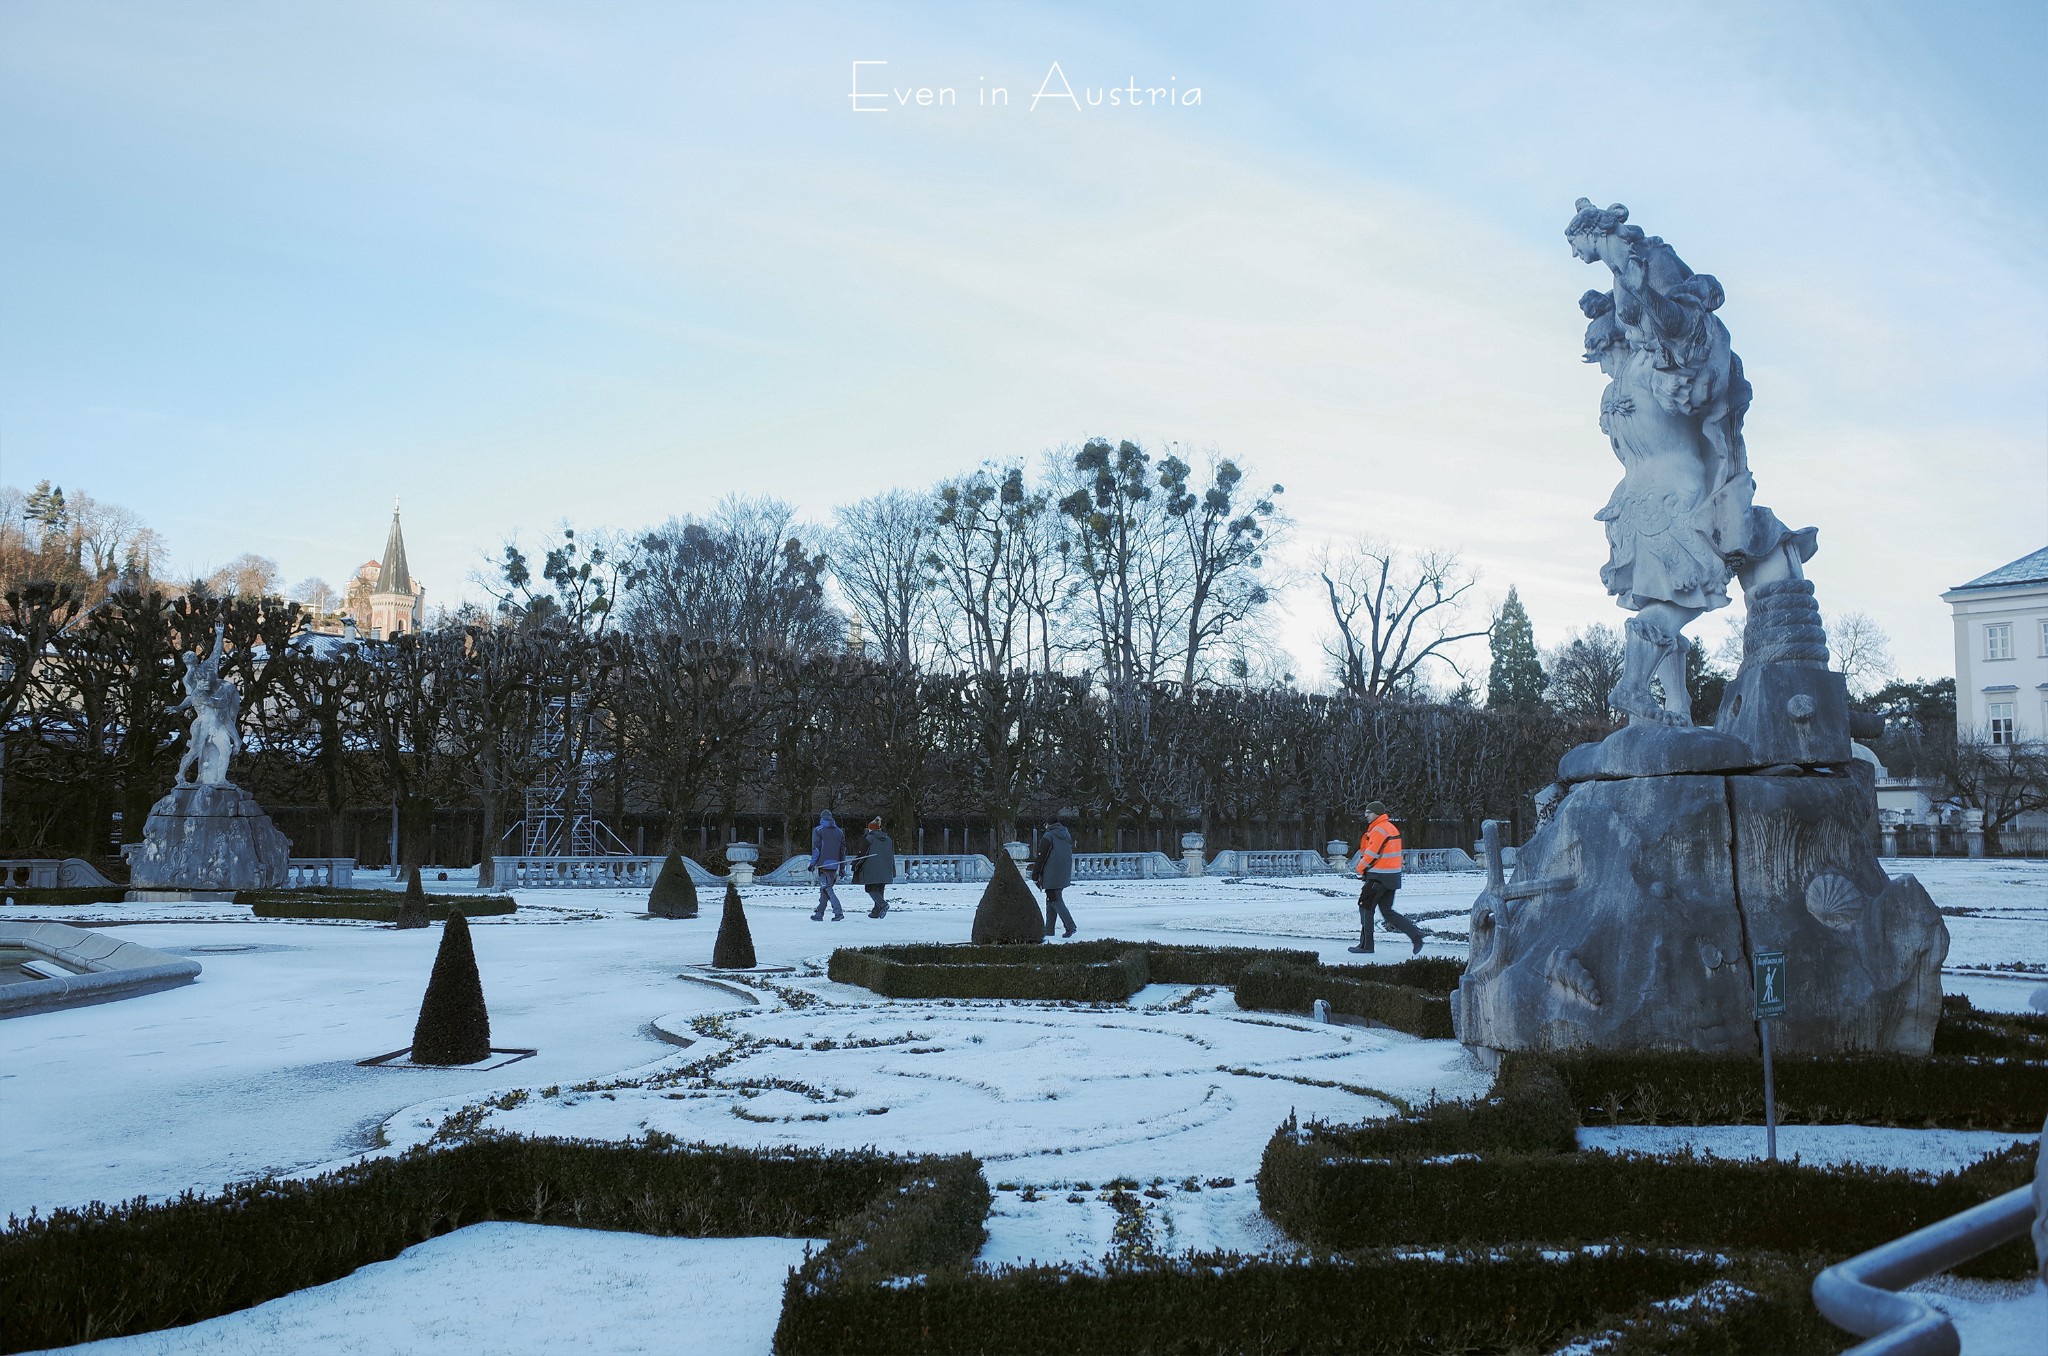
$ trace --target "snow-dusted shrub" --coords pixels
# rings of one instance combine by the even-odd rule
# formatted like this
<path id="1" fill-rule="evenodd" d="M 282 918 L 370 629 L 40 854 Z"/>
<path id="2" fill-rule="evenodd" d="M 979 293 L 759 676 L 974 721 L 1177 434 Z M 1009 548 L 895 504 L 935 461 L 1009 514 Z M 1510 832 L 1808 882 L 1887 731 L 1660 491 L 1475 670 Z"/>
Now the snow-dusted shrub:
<path id="1" fill-rule="evenodd" d="M 408 906 L 385 891 L 323 892 L 237 892 L 236 903 L 251 905 L 254 917 L 317 920 L 353 920 L 395 923 Z M 444 921 L 452 911 L 459 911 L 469 918 L 507 915 L 516 912 L 516 901 L 510 896 L 482 895 L 426 896 L 426 917 L 431 921 Z"/>
<path id="2" fill-rule="evenodd" d="M 648 913 L 657 917 L 676 919 L 695 918 L 699 912 L 698 899 L 693 879 L 679 853 L 672 847 L 650 891 L 647 908 Z"/>
<path id="3" fill-rule="evenodd" d="M 1265 1149 L 1258 1181 L 1261 1208 L 1293 1237 L 1318 1250 L 1418 1244 L 1472 1245 L 1532 1241 L 1565 1246 L 1603 1241 L 1841 1257 L 1865 1250 L 2031 1180 L 2031 1150 L 2022 1147 L 1932 1180 L 1908 1171 L 1847 1166 L 1813 1167 L 1784 1162 L 1648 1154 L 1485 1152 L 1434 1157 L 1362 1156 L 1350 1148 L 1357 1130 L 1284 1123 Z M 2022 1277 L 2031 1273 L 2031 1249 L 2014 1242 L 1965 1267 L 1971 1274 Z"/>
<path id="4" fill-rule="evenodd" d="M 724 898 L 720 925 L 714 944 L 712 963 L 715 968 L 738 969 L 752 969 L 758 962 L 740 894 L 734 883 L 728 882 Z"/>
<path id="5" fill-rule="evenodd" d="M 1042 943 L 1045 933 L 1044 917 L 1037 900 L 1007 852 L 997 852 L 995 856 L 995 868 L 977 906 L 971 929 L 971 941 L 977 945 Z"/>
<path id="6" fill-rule="evenodd" d="M 1281 1352 L 1546 1351 L 1599 1324 L 1604 1317 L 1711 1284 L 1729 1269 L 1697 1251 L 1614 1249 L 1548 1257 L 1536 1248 L 1489 1248 L 1420 1257 L 1383 1253 L 1303 1260 L 1211 1254 L 1159 1259 L 1101 1270 L 1068 1265 L 1004 1267 L 992 1273 L 953 1269 L 905 1270 L 879 1283 L 809 1282 L 816 1260 L 789 1283 L 774 1343 L 779 1356 L 870 1353 Z"/>
<path id="7" fill-rule="evenodd" d="M 1121 1002 L 1149 982 L 1145 949 L 1135 943 L 1104 941 L 1061 946 L 925 945 L 838 949 L 827 967 L 831 978 L 895 998 L 959 998 L 1056 1000 L 1113 1003 Z"/>
<path id="8" fill-rule="evenodd" d="M 2011 1057 L 1867 1055 L 1778 1055 L 1773 1062 L 1779 1121 L 1791 1124 L 1843 1124 L 2032 1132 L 2048 1118 L 2048 1061 Z M 1585 1122 L 1605 1124 L 1762 1124 L 1762 1057 L 1681 1052 L 1585 1052 L 1542 1057 L 1556 1067 Z M 1936 1033 L 1936 1049 L 1946 1043 L 1942 1031 L 1952 1019 L 1945 1013 Z"/>
<path id="9" fill-rule="evenodd" d="M 413 866 L 410 871 L 394 925 L 400 929 L 412 929 L 423 928 L 429 925 L 429 910 L 419 867 Z"/>
<path id="10" fill-rule="evenodd" d="M 456 910 L 447 917 L 413 1037 L 410 1057 L 415 1064 L 460 1065 L 482 1061 L 489 1056 L 490 1024 L 467 920 Z"/>
<path id="11" fill-rule="evenodd" d="M 1305 967 L 1264 962 L 1247 967 L 1235 988 L 1235 1000 L 1240 1008 L 1308 1013 L 1317 999 L 1327 1000 L 1335 1013 L 1368 1019 L 1423 1038 L 1450 1039 L 1453 1035 L 1449 997 L 1383 978 L 1379 970 L 1395 971 L 1397 967 Z"/>
<path id="12" fill-rule="evenodd" d="M 2048 1014 L 1978 1011 L 1966 995 L 1945 995 L 1941 1012 L 1931 1049 L 1935 1056 L 1967 1056 L 2048 1061 Z"/>
<path id="13" fill-rule="evenodd" d="M 267 1179 L 230 1185 L 218 1195 L 88 1206 L 10 1222 L 0 1234 L 0 1351 L 33 1350 L 190 1324 L 338 1279 L 463 1223 L 512 1220 L 696 1237 L 823 1236 L 842 1218 L 915 1177 L 934 1173 L 950 1160 L 898 1158 L 869 1151 L 818 1152 L 680 1144 L 656 1137 L 630 1144 L 490 1136 L 452 1147 L 422 1148 L 309 1179 Z"/>

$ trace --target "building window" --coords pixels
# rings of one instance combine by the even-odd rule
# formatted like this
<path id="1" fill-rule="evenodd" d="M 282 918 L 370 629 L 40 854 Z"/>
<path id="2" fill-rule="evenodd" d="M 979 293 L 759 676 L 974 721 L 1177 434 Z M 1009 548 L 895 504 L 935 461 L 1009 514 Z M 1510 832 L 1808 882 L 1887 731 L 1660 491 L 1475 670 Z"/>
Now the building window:
<path id="1" fill-rule="evenodd" d="M 1988 707 L 1989 717 L 1990 743 L 1999 746 L 2014 744 L 2014 718 L 2015 704 L 2011 702 L 1991 702 Z"/>
<path id="2" fill-rule="evenodd" d="M 2048 618 L 2043 618 L 2040 623 L 2040 654 L 2044 657 L 2048 657 Z"/>
<path id="3" fill-rule="evenodd" d="M 2009 623 L 1988 624 L 1985 629 L 1985 656 L 1987 660 L 2005 660 L 2013 658 L 2011 628 Z"/>

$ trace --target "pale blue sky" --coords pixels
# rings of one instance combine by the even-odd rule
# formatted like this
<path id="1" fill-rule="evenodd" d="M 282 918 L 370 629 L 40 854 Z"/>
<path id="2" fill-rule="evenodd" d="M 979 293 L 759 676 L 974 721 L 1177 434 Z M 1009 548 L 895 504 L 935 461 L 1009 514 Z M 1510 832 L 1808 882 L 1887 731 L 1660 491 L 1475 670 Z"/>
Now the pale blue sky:
<path id="1" fill-rule="evenodd" d="M 2048 4 L 1828 5 L 767 6 L 592 3 L 4 3 L 0 24 L 0 484 L 55 479 L 143 512 L 191 573 L 251 549 L 336 584 L 380 547 L 393 493 L 404 493 L 412 565 L 444 603 L 499 540 L 558 522 L 633 528 L 741 491 L 778 493 L 806 511 L 1094 434 L 1218 446 L 1283 484 L 1304 545 L 1374 525 L 1411 544 L 1461 546 L 1495 597 L 1519 583 L 1543 640 L 1617 615 L 1596 582 L 1605 547 L 1592 517 L 1617 475 L 1595 423 L 1600 377 L 1579 363 L 1578 293 L 1606 281 L 1571 259 L 1560 234 L 1577 195 L 1617 201 L 1727 288 L 1726 318 L 1758 392 L 1748 431 L 1761 502 L 1822 531 L 1814 572 L 1829 610 L 1867 609 L 1892 630 L 1907 674 L 1950 671 L 1943 589 L 2048 542 L 2048 347 L 2043 272 Z M 1203 91 L 1199 107 L 1028 108 L 1054 60 L 1079 92 L 1126 82 Z M 954 86 L 960 106 L 854 115 L 846 98 L 855 59 L 866 87 Z M 1008 109 L 974 107 L 983 84 L 1010 88 Z M 1285 633 L 1306 650 L 1312 598 Z"/>

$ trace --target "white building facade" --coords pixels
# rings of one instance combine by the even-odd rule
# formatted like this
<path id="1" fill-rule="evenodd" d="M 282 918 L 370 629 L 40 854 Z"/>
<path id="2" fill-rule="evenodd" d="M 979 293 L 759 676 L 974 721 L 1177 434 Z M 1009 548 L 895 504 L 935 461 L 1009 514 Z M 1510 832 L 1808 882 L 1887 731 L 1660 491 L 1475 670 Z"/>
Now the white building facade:
<path id="1" fill-rule="evenodd" d="M 1980 733 L 1995 746 L 2048 739 L 2048 546 L 1940 595 L 1952 606 L 1955 635 L 1958 729 L 1961 734 Z"/>

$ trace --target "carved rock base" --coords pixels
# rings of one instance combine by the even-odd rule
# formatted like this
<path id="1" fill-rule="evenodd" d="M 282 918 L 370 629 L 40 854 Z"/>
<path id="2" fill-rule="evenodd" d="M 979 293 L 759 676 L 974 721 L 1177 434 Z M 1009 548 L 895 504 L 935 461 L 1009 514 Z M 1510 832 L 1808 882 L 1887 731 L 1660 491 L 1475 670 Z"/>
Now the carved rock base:
<path id="1" fill-rule="evenodd" d="M 1752 1013 L 1751 955 L 1759 949 L 1788 955 L 1789 1007 L 1774 1027 L 1774 1047 L 1788 1054 L 1856 1050 L 1927 1054 L 1940 1006 L 1940 968 L 1949 940 L 1938 911 L 1914 877 L 1887 878 L 1874 856 L 1874 809 L 1863 779 L 1818 770 L 1804 776 L 1655 776 L 1585 782 L 1568 788 L 1554 815 L 1518 853 L 1513 877 L 1498 892 L 1490 886 L 1473 906 L 1471 958 L 1453 1003 L 1462 1041 L 1498 1050 L 1651 1049 L 1738 1053 L 1760 1049 Z"/>
<path id="2" fill-rule="evenodd" d="M 290 843 L 247 792 L 232 784 L 177 786 L 151 808 L 142 843 L 129 850 L 132 886 L 201 891 L 273 888 L 286 884 Z"/>

